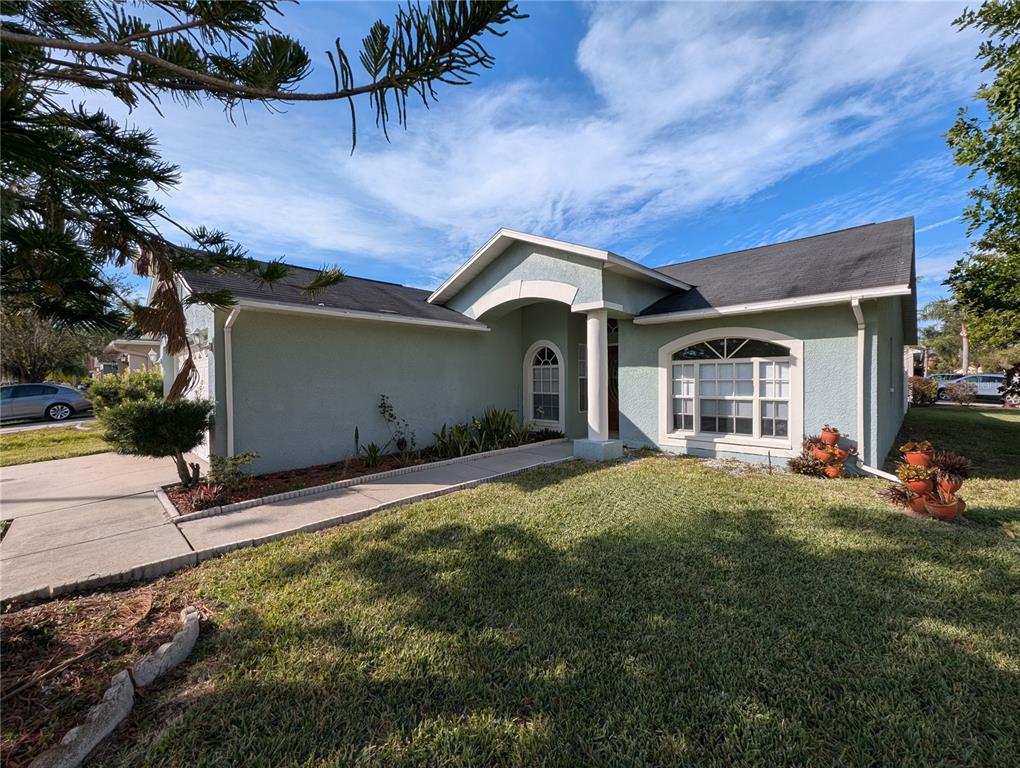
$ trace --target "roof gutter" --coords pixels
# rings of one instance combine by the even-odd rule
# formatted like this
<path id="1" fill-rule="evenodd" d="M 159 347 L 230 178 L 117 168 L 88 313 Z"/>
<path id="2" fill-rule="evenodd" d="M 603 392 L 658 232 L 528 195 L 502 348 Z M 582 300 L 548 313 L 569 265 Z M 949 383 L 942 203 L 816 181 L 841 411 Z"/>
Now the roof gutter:
<path id="1" fill-rule="evenodd" d="M 636 317 L 633 322 L 638 325 L 650 325 L 731 315 L 739 315 L 843 304 L 848 300 L 877 298 L 907 295 L 911 293 L 910 285 L 901 285 L 855 291 L 812 295 L 793 298 L 690 310 Z"/>
<path id="2" fill-rule="evenodd" d="M 234 425 L 233 392 L 232 355 L 232 328 L 241 310 L 241 306 L 234 306 L 229 315 L 224 325 L 224 366 L 226 415 L 227 419 L 227 456 L 231 458 L 234 454 Z"/>
<path id="3" fill-rule="evenodd" d="M 450 321 L 411 317 L 404 315 L 316 306 L 310 306 L 240 299 L 237 306 L 248 310 L 284 313 L 304 314 L 351 319 L 433 327 L 464 331 L 487 332 L 491 330 L 486 324 L 476 322 L 471 324 Z"/>

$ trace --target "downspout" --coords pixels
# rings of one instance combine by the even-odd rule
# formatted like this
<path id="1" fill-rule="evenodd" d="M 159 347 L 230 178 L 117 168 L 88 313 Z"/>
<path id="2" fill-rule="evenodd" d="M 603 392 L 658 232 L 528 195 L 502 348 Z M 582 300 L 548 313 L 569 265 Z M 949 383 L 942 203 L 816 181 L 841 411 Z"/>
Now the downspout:
<path id="1" fill-rule="evenodd" d="M 857 468 L 863 472 L 895 482 L 899 482 L 896 476 L 864 463 L 864 439 L 865 421 L 864 417 L 865 401 L 865 359 L 866 327 L 864 315 L 860 305 L 860 297 L 852 297 L 851 302 L 851 307 L 857 323 L 857 380 L 856 407 L 857 415 L 856 422 L 857 436 Z"/>
<path id="2" fill-rule="evenodd" d="M 227 424 L 227 456 L 231 458 L 234 454 L 234 421 L 233 398 L 232 349 L 232 328 L 241 310 L 240 306 L 235 306 L 231 311 L 224 325 L 224 362 L 225 396 Z"/>

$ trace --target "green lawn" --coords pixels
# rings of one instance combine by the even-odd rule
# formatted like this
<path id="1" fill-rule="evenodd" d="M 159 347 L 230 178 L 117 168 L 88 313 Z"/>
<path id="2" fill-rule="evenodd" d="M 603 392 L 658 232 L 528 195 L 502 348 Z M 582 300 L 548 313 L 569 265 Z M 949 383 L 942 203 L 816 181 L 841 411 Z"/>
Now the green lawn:
<path id="1" fill-rule="evenodd" d="M 94 423 L 77 427 L 38 429 L 4 434 L 0 434 L 0 466 L 4 466 L 66 458 L 103 452 L 111 450 L 110 446 L 103 440 L 100 428 Z"/>
<path id="2" fill-rule="evenodd" d="M 1020 520 L 1020 481 L 991 478 L 967 484 L 972 523 L 951 525 L 899 515 L 875 495 L 881 481 L 735 474 L 694 460 L 655 456 L 611 467 L 570 462 L 494 484 L 380 514 L 351 526 L 232 554 L 163 582 L 159 588 L 193 594 L 215 610 L 191 664 L 170 683 L 140 697 L 130 726 L 99 754 L 95 764 L 131 766 L 562 765 L 778 765 L 1012 766 L 1020 749 L 1020 557 L 1002 525 Z M 919 413 L 940 425 L 957 417 L 931 409 Z"/>

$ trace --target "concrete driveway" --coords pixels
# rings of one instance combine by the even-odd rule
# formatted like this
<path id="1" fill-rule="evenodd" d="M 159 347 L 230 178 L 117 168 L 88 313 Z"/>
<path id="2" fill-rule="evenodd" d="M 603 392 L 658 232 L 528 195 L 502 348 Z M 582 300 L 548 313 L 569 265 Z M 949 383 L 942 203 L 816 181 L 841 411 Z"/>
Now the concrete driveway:
<path id="1" fill-rule="evenodd" d="M 53 584 L 129 569 L 135 565 L 191 552 L 191 546 L 175 526 L 167 520 L 152 492 L 154 486 L 176 481 L 176 473 L 171 459 L 157 460 L 107 453 L 0 468 L 0 517 L 11 523 L 0 545 L 0 599 Z"/>

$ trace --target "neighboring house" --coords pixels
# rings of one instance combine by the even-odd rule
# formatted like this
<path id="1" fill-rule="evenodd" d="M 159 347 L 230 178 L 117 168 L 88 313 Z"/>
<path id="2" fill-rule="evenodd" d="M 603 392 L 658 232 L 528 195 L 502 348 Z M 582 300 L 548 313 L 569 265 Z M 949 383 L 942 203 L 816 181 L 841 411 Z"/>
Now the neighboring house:
<path id="1" fill-rule="evenodd" d="M 880 465 L 906 412 L 907 345 L 917 342 L 913 219 L 907 218 L 652 269 L 607 251 L 501 229 L 434 292 L 353 277 L 311 296 L 300 289 L 315 273 L 298 267 L 282 282 L 266 288 L 238 275 L 184 274 L 181 292 L 230 289 L 238 304 L 226 312 L 196 305 L 188 309 L 188 327 L 200 379 L 192 394 L 215 400 L 215 426 L 208 443 L 216 454 L 258 451 L 260 471 L 322 463 L 353 455 L 356 426 L 362 442 L 386 443 L 390 436 L 375 407 L 385 393 L 425 446 L 442 425 L 466 420 L 491 406 L 513 409 L 535 425 L 559 430 L 575 440 L 576 455 L 593 458 L 619 457 L 623 446 L 654 446 L 670 452 L 782 462 L 799 451 L 802 437 L 833 423 L 858 443 L 864 464 Z M 168 385 L 178 363 L 163 358 Z"/>
<path id="2" fill-rule="evenodd" d="M 117 374 L 148 370 L 156 366 L 159 362 L 161 343 L 158 339 L 143 339 L 116 339 L 110 342 L 99 355 L 91 359 L 88 366 L 90 370 L 98 375 Z"/>

